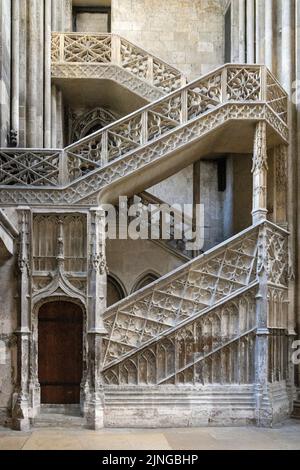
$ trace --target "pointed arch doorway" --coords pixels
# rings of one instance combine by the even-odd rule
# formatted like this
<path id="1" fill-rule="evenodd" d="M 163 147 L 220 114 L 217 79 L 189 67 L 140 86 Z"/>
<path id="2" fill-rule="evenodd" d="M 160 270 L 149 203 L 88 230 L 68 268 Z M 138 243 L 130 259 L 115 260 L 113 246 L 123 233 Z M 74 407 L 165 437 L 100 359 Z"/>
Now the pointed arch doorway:
<path id="1" fill-rule="evenodd" d="M 44 304 L 40 307 L 38 317 L 38 374 L 41 391 L 41 404 L 80 404 L 80 386 L 82 378 L 83 365 L 83 355 L 82 351 L 83 339 L 83 312 L 80 306 L 74 303 L 66 301 L 52 301 Z"/>

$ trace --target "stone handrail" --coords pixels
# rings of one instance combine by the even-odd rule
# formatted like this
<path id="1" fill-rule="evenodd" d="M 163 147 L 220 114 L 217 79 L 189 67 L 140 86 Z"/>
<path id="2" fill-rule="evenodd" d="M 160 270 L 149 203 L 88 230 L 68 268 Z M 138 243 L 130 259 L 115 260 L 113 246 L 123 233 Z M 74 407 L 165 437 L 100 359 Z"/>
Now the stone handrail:
<path id="1" fill-rule="evenodd" d="M 54 32 L 52 35 L 52 44 L 51 57 L 53 66 L 59 65 L 70 64 L 94 66 L 113 64 L 121 67 L 139 78 L 160 89 L 166 94 L 181 87 L 186 83 L 186 79 L 182 73 L 159 58 L 153 55 L 122 37 L 116 34 L 102 33 L 62 33 Z"/>
<path id="2" fill-rule="evenodd" d="M 232 297 L 257 282 L 257 274 L 263 264 L 269 272 L 269 281 L 272 285 L 285 289 L 287 285 L 287 233 L 269 222 L 264 222 L 242 232 L 216 247 L 107 309 L 104 315 L 104 322 L 109 335 L 105 341 L 105 352 L 103 364 L 104 369 L 109 368 L 144 347 L 161 337 L 171 333 L 175 329 L 191 321 Z M 261 244 L 265 244 L 262 260 L 261 256 Z"/>

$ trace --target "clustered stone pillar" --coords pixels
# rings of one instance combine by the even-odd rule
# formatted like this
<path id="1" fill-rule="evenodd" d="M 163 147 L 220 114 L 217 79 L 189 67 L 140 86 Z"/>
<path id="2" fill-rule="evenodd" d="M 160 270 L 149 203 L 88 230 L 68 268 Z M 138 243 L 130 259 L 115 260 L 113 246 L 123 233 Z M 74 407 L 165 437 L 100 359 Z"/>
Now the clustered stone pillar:
<path id="1" fill-rule="evenodd" d="M 253 162 L 252 170 L 253 178 L 253 208 L 252 213 L 253 225 L 263 220 L 266 220 L 267 212 L 267 173 L 268 169 L 267 156 L 266 129 L 266 122 L 259 122 L 256 126 L 254 139 Z"/>
<path id="2" fill-rule="evenodd" d="M 101 429 L 104 425 L 104 394 L 101 370 L 103 358 L 103 337 L 106 333 L 103 321 L 103 313 L 106 307 L 106 295 L 107 273 L 105 249 L 105 212 L 100 208 L 95 208 L 90 210 L 90 243 L 89 264 L 88 287 L 88 298 L 87 315 L 88 329 L 87 333 L 88 337 L 87 366 L 86 383 L 84 389 L 85 398 L 84 409 L 88 429 Z"/>
<path id="3" fill-rule="evenodd" d="M 238 14 L 238 27 L 236 33 L 238 37 L 238 49 L 236 57 L 233 53 L 234 62 L 238 58 L 238 63 L 265 63 L 268 68 L 273 72 L 274 36 L 274 0 L 237 0 L 238 2 L 236 13 L 232 21 L 233 34 L 235 34 L 234 27 L 235 16 Z"/>
<path id="4" fill-rule="evenodd" d="M 30 244 L 31 222 L 31 211 L 29 207 L 19 207 L 20 227 L 20 235 L 18 263 L 20 275 L 19 306 L 19 325 L 16 333 L 18 337 L 18 373 L 16 390 L 13 396 L 12 412 L 13 428 L 17 430 L 27 431 L 30 427 L 29 404 L 29 386 L 30 364 L 31 325 L 30 285 Z"/>

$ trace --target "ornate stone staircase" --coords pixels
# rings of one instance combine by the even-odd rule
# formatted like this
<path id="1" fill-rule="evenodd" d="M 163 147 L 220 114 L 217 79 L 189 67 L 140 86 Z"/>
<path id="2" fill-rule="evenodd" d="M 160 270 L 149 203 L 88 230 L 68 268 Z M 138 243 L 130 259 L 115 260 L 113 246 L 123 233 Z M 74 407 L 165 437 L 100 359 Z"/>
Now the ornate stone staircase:
<path id="1" fill-rule="evenodd" d="M 179 425 L 199 423 L 199 414 L 204 413 L 205 424 L 219 420 L 213 413 L 220 413 L 221 420 L 255 421 L 260 424 L 273 423 L 273 416 L 286 415 L 287 327 L 287 232 L 265 220 L 251 227 L 104 311 L 103 317 L 107 336 L 100 339 L 105 351 L 98 349 L 98 337 L 93 346 L 90 334 L 88 373 L 99 379 L 97 360 L 101 357 L 101 369 L 104 385 L 107 424 L 115 425 L 128 422 L 130 412 L 138 426 L 165 424 L 164 417 L 177 415 Z M 54 80 L 71 76 L 114 80 L 147 99 L 159 99 L 64 149 L 0 149 L 0 198 L 3 205 L 22 205 L 62 208 L 67 207 L 88 209 L 109 201 L 115 203 L 118 196 L 138 194 L 205 155 L 224 153 L 252 153 L 255 126 L 259 121 L 267 124 L 267 143 L 270 147 L 288 143 L 287 108 L 287 95 L 275 78 L 264 66 L 227 64 L 180 88 L 183 79 L 180 73 L 128 42 L 114 35 L 53 34 L 52 73 Z M 91 243 L 95 260 L 92 283 L 104 273 L 96 244 Z M 239 124 L 239 137 L 235 133 L 237 120 Z M 98 244 L 98 234 L 94 231 L 94 238 Z M 182 420 L 180 415 L 183 408 L 185 414 Z M 276 401 L 272 401 L 273 391 Z"/>

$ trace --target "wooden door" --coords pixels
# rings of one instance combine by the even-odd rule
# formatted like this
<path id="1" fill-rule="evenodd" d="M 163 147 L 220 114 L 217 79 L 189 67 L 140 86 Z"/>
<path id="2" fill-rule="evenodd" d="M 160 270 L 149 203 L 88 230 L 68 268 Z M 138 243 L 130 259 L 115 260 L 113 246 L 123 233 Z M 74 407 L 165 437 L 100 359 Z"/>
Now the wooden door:
<path id="1" fill-rule="evenodd" d="M 71 404 L 80 402 L 80 384 L 82 376 L 82 347 L 83 323 L 82 310 L 78 305 L 68 302 L 59 301 L 45 304 L 41 307 L 39 312 L 38 333 L 38 361 L 39 381 L 41 388 L 41 403 L 48 404 Z"/>

